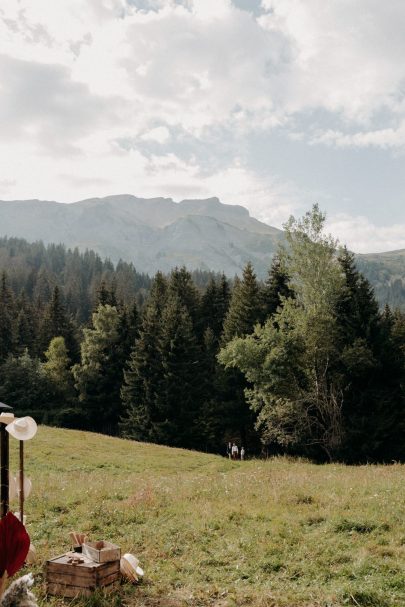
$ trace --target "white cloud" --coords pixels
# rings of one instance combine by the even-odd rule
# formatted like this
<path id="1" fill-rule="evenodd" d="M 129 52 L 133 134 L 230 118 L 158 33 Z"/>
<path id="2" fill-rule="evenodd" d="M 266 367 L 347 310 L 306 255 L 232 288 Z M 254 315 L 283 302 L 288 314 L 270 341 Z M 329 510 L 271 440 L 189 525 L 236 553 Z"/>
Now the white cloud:
<path id="1" fill-rule="evenodd" d="M 299 192 L 294 182 L 294 165 L 284 177 L 266 171 L 264 162 L 256 171 L 252 137 L 260 135 L 265 155 L 265 139 L 274 131 L 287 133 L 298 146 L 317 145 L 395 150 L 405 145 L 405 43 L 405 8 L 402 0 L 391 0 L 388 6 L 374 0 L 262 0 L 262 15 L 236 8 L 230 0 L 61 0 L 51 3 L 47 0 L 2 0 L 0 7 L 0 194 L 9 198 L 43 197 L 65 201 L 126 191 L 141 196 L 220 196 L 225 202 L 245 204 L 256 217 L 280 226 L 290 213 L 300 212 L 312 202 L 310 192 Z M 363 247 L 362 234 L 371 234 L 374 228 L 349 218 L 342 226 Z M 400 233 L 384 231 L 375 241 L 397 242 Z"/>
<path id="2" fill-rule="evenodd" d="M 270 12 L 259 20 L 270 31 L 282 32 L 289 40 L 293 55 L 293 59 L 284 73 L 284 104 L 292 111 L 299 111 L 305 107 L 316 107 L 342 113 L 347 121 L 367 122 L 382 108 L 388 108 L 395 112 L 398 108 L 398 100 L 403 98 L 403 84 L 405 76 L 405 66 L 400 59 L 405 53 L 405 10 L 402 0 L 391 0 L 388 6 L 378 0 L 280 0 L 263 0 L 262 5 Z"/>
<path id="3" fill-rule="evenodd" d="M 162 144 L 167 143 L 170 137 L 170 132 L 168 128 L 163 126 L 159 126 L 161 127 L 156 127 L 148 131 L 141 136 L 141 139 L 147 141 L 153 141 Z"/>
<path id="4" fill-rule="evenodd" d="M 405 248 L 405 223 L 401 224 L 381 226 L 377 226 L 367 218 L 363 216 L 353 216 L 346 214 L 339 214 L 330 218 L 327 223 L 328 230 L 339 240 L 341 244 L 346 244 L 350 250 L 359 253 L 380 252 Z"/>
<path id="5" fill-rule="evenodd" d="M 69 155 L 73 151 L 80 152 L 79 148 L 75 147 L 76 143 L 87 135 L 100 127 L 119 122 L 117 114 L 114 110 L 115 102 L 114 98 L 109 99 L 91 94 L 86 85 L 72 80 L 68 69 L 64 66 L 25 61 L 0 55 L 0 128 L 3 140 L 20 141 L 23 148 L 29 143 L 37 144 L 42 153 L 54 154 L 56 150 Z"/>
<path id="6" fill-rule="evenodd" d="M 281 228 L 286 219 L 300 208 L 300 196 L 293 186 L 271 177 L 260 176 L 236 162 L 233 166 L 212 175 L 205 180 L 207 196 L 218 196 L 222 202 L 233 204 L 239 204 L 248 208 L 252 216 L 271 225 Z"/>
<path id="7" fill-rule="evenodd" d="M 402 0 L 391 0 L 389 9 L 376 0 L 262 0 L 262 6 L 267 12 L 256 20 L 250 12 L 237 9 L 230 0 L 91 0 L 60 0 L 52 5 L 45 0 L 28 1 L 3 0 L 0 10 L 0 52 L 15 59 L 62 66 L 69 70 L 72 83 L 84 84 L 92 95 L 121 97 L 123 116 L 134 133 L 143 132 L 148 124 L 181 124 L 197 137 L 206 126 L 220 124 L 245 136 L 252 129 L 267 129 L 286 124 L 291 116 L 312 109 L 324 109 L 345 120 L 347 125 L 371 125 L 374 117 L 383 109 L 398 117 L 404 116 L 404 98 L 405 66 L 399 59 L 405 54 L 405 10 Z M 340 130 L 356 145 L 362 145 L 363 132 L 379 146 L 379 131 L 390 130 L 397 140 L 401 137 L 392 126 L 382 128 L 378 126 L 355 132 Z M 126 103 L 132 104 L 134 120 L 127 111 Z"/>
<path id="8" fill-rule="evenodd" d="M 405 146 L 405 120 L 400 122 L 399 126 L 395 128 L 390 128 L 378 129 L 370 131 L 362 131 L 351 133 L 345 133 L 341 131 L 330 130 L 320 131 L 314 134 L 309 140 L 311 144 L 322 144 L 334 146 L 341 148 L 358 147 L 356 148 L 375 147 L 384 149 L 401 148 Z"/>

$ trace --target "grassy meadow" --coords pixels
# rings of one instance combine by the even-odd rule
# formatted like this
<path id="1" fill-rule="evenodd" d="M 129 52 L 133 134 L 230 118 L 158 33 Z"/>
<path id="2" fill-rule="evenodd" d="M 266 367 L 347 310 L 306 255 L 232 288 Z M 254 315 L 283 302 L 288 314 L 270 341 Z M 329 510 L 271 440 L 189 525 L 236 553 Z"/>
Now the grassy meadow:
<path id="1" fill-rule="evenodd" d="M 280 458 L 263 461 L 232 462 L 222 457 L 128 441 L 82 432 L 40 427 L 37 436 L 26 444 L 26 473 L 33 481 L 33 490 L 25 505 L 27 528 L 37 552 L 37 563 L 32 567 L 36 580 L 34 590 L 41 606 L 58 607 L 69 605 L 80 607 L 196 607 L 201 606 L 224 607 L 248 606 L 267 607 L 340 607 L 345 605 L 367 607 L 404 607 L 405 600 L 405 465 L 348 467 L 337 465 L 317 465 Z M 145 571 L 145 579 L 141 585 L 122 584 L 110 595 L 96 594 L 90 599 L 69 600 L 46 596 L 43 571 L 45 561 L 70 549 L 69 533 L 72 529 L 86 532 L 93 540 L 107 539 L 119 544 L 124 552 L 132 552 L 138 556 Z M 16 471 L 19 445 L 12 439 L 10 447 L 11 469 Z"/>

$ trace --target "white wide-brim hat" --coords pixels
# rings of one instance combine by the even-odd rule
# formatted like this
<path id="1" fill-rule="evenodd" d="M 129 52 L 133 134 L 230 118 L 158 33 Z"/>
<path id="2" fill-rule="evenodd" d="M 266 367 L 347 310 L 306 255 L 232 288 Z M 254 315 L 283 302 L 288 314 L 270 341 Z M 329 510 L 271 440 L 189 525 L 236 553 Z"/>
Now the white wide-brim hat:
<path id="1" fill-rule="evenodd" d="M 2 412 L 0 415 L 0 423 L 7 425 L 14 421 L 15 419 L 14 414 L 9 412 Z"/>
<path id="2" fill-rule="evenodd" d="M 29 416 L 17 419 L 6 426 L 6 430 L 8 431 L 10 435 L 17 439 L 22 441 L 30 439 L 34 437 L 37 431 L 37 425 L 34 419 Z"/>
<path id="3" fill-rule="evenodd" d="M 139 578 L 143 577 L 144 573 L 143 569 L 139 565 L 139 560 L 133 554 L 127 553 L 121 557 L 120 562 L 120 570 L 122 575 L 132 582 L 138 582 Z"/>

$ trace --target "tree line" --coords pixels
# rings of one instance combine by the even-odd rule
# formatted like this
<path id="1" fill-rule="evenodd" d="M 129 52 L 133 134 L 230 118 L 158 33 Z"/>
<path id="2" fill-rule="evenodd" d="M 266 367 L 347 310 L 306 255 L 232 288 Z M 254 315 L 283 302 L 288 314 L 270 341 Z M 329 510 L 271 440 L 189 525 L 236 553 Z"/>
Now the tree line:
<path id="1" fill-rule="evenodd" d="M 92 252 L 67 251 L 61 246 L 32 245 L 15 239 L 0 239 L 0 261 L 14 259 L 0 277 L 0 400 L 14 406 L 17 414 L 30 414 L 43 423 L 96 431 L 173 446 L 223 453 L 227 441 L 239 441 L 249 453 L 286 453 L 309 457 L 317 461 L 338 460 L 350 462 L 385 461 L 404 458 L 405 317 L 398 311 L 379 310 L 371 285 L 356 268 L 353 255 L 323 233 L 324 216 L 316 206 L 302 220 L 291 219 L 286 227 L 287 245 L 275 256 L 266 281 L 259 282 L 250 263 L 246 264 L 242 277 L 231 282 L 223 275 L 188 272 L 184 267 L 174 269 L 168 277 L 158 272 L 153 279 L 137 273 L 132 264 L 103 262 Z M 47 294 L 41 293 L 40 284 L 49 284 Z"/>

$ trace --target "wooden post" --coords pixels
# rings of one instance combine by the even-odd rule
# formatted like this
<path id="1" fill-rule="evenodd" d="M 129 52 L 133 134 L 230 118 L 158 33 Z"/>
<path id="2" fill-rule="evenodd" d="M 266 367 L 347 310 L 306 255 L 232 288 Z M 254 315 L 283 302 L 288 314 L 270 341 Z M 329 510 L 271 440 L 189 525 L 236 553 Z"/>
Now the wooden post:
<path id="1" fill-rule="evenodd" d="M 19 441 L 19 449 L 20 471 L 20 485 L 19 502 L 20 520 L 24 525 L 24 441 Z"/>
<path id="2" fill-rule="evenodd" d="M 0 518 L 5 517 L 8 511 L 9 501 L 9 436 L 6 430 L 6 425 L 0 422 L 0 441 L 1 461 L 0 484 L 1 482 L 0 501 Z"/>
<path id="3" fill-rule="evenodd" d="M 0 518 L 5 517 L 8 511 L 9 505 L 9 436 L 6 430 L 6 424 L 1 422 L 0 423 Z M 0 402 L 0 413 L 10 413 L 12 417 L 12 407 Z"/>

